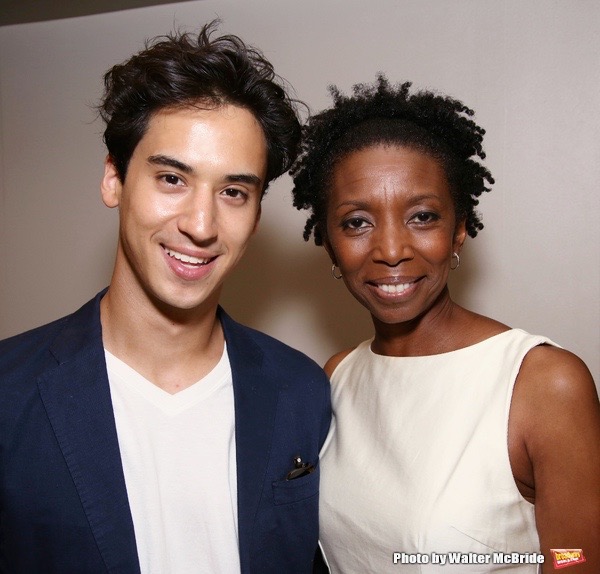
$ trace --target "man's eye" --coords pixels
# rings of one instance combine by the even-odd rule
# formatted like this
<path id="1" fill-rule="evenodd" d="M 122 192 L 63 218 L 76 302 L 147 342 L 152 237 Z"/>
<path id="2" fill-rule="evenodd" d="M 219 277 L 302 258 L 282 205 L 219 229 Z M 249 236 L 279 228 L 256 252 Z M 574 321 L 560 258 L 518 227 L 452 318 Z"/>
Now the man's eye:
<path id="1" fill-rule="evenodd" d="M 233 198 L 246 198 L 247 194 L 241 190 L 236 188 L 227 188 L 222 192 L 226 195 Z"/>
<path id="2" fill-rule="evenodd" d="M 180 184 L 181 183 L 181 179 L 177 176 L 173 174 L 167 174 L 163 176 L 163 179 L 167 184 L 175 186 Z"/>

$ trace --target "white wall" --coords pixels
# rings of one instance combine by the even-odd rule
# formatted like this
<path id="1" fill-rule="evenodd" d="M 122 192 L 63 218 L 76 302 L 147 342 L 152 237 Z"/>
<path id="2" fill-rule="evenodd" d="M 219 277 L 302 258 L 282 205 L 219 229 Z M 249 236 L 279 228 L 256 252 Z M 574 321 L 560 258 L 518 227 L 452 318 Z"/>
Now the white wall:
<path id="1" fill-rule="evenodd" d="M 546 335 L 585 358 L 598 383 L 600 376 L 600 142 L 600 65 L 600 4 L 595 0 L 375 0 L 370 2 L 351 0 L 204 0 L 67 20 L 0 27 L 0 338 L 58 317 L 76 308 L 109 281 L 116 238 L 116 213 L 103 208 L 98 191 L 104 153 L 100 137 L 102 127 L 89 107 L 101 94 L 101 74 L 139 49 L 144 39 L 179 26 L 190 30 L 219 15 L 224 21 L 222 31 L 237 34 L 261 48 L 314 111 L 330 104 L 326 86 L 334 82 L 346 91 L 356 82 L 372 81 L 381 70 L 393 81 L 413 80 L 415 86 L 433 88 L 463 100 L 477 111 L 477 120 L 486 127 L 487 164 L 498 181 L 492 192 L 481 201 L 486 228 L 474 241 L 469 239 L 451 285 L 456 299 L 471 308 L 512 325 Z M 265 201 L 262 229 L 224 295 L 225 307 L 238 319 L 277 336 L 323 362 L 331 353 L 370 336 L 370 318 L 329 275 L 329 264 L 322 250 L 300 239 L 305 216 L 292 209 L 288 176 L 275 183 Z"/>

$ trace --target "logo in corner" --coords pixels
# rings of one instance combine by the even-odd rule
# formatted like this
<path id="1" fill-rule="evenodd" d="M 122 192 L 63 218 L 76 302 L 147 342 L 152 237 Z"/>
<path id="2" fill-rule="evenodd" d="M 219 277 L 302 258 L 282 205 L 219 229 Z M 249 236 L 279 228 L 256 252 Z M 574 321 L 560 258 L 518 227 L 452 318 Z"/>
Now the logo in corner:
<path id="1" fill-rule="evenodd" d="M 586 562 L 582 549 L 550 549 L 553 557 L 554 569 L 559 569 Z"/>

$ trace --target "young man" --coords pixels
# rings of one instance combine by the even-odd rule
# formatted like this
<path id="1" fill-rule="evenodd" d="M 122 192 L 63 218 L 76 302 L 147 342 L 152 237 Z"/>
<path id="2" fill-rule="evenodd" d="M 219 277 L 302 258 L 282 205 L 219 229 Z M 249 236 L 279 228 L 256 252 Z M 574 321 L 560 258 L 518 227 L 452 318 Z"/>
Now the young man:
<path id="1" fill-rule="evenodd" d="M 240 259 L 259 222 L 261 198 L 269 182 L 288 169 L 295 156 L 300 128 L 294 108 L 267 60 L 236 37 L 212 38 L 210 24 L 196 38 L 183 34 L 160 38 L 105 76 L 106 93 L 100 107 L 108 152 L 101 188 L 104 204 L 119 208 L 120 230 L 115 266 L 109 288 L 72 315 L 0 343 L 0 571 L 42 573 L 277 573 L 310 573 L 318 535 L 318 455 L 330 422 L 329 384 L 321 370 L 308 358 L 271 338 L 236 323 L 217 305 L 223 282 Z"/>

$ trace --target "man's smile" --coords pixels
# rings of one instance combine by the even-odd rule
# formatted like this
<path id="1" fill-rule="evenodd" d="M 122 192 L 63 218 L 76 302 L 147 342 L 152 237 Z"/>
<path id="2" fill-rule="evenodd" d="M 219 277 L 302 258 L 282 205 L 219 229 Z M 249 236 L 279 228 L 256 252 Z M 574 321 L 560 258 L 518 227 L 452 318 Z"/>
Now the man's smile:
<path id="1" fill-rule="evenodd" d="M 171 257 L 180 261 L 184 263 L 195 265 L 205 265 L 216 258 L 216 256 L 212 257 L 204 258 L 200 258 L 182 253 L 176 251 L 165 247 L 163 247 L 166 253 Z"/>

